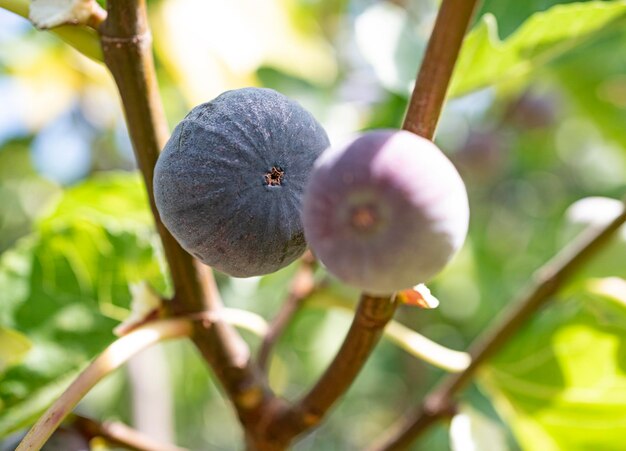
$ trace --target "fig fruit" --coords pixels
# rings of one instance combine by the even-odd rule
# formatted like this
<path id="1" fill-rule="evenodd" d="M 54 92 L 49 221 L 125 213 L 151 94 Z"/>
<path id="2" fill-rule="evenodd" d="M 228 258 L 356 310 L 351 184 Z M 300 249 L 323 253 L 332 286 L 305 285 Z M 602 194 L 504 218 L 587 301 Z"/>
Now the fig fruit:
<path id="1" fill-rule="evenodd" d="M 453 165 L 432 142 L 406 131 L 381 130 L 363 133 L 346 145 L 329 149 L 317 161 L 306 188 L 303 203 L 303 221 L 308 245 L 329 271 L 343 281 L 372 294 L 389 294 L 427 281 L 440 272 L 462 245 L 467 233 L 469 214 L 468 200 L 464 183 Z"/>
<path id="2" fill-rule="evenodd" d="M 300 215 L 302 194 L 315 160 L 329 145 L 328 136 L 314 117 L 296 102 L 273 90 L 261 88 L 245 88 L 226 92 L 210 102 L 195 107 L 176 127 L 159 158 L 154 172 L 154 192 L 156 205 L 163 222 L 182 247 L 205 263 L 231 276 L 246 277 L 271 273 L 292 262 L 302 254 L 306 247 Z"/>

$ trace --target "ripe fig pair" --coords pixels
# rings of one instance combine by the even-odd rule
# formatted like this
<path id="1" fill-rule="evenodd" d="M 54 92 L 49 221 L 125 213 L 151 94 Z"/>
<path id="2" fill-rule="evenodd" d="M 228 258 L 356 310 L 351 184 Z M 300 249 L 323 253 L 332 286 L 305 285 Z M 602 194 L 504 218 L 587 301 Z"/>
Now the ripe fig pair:
<path id="1" fill-rule="evenodd" d="M 467 231 L 469 212 L 464 184 L 452 164 L 432 142 L 405 131 L 383 130 L 364 133 L 342 146 L 330 148 L 327 135 L 315 118 L 297 103 L 270 89 L 245 88 L 224 93 L 212 101 L 194 108 L 175 129 L 155 167 L 154 191 L 157 208 L 166 227 L 185 249 L 210 266 L 235 277 L 246 277 L 274 272 L 297 259 L 308 245 L 329 271 L 343 281 L 373 294 L 387 294 L 427 281 L 439 272 L 462 245 Z"/>

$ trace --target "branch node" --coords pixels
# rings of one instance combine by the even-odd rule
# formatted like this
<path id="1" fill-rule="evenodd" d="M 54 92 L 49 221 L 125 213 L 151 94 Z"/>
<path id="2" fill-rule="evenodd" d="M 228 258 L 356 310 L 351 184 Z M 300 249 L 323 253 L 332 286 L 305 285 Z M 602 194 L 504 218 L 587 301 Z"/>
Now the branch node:
<path id="1" fill-rule="evenodd" d="M 233 400 L 234 403 L 241 408 L 247 410 L 251 410 L 255 409 L 261 405 L 265 397 L 265 393 L 263 389 L 257 385 L 255 385 L 248 388 L 242 390 L 237 393 Z"/>
<path id="2" fill-rule="evenodd" d="M 422 408 L 423 414 L 436 418 L 443 416 L 447 416 L 446 412 L 451 412 L 455 410 L 455 404 L 452 400 L 440 395 L 439 393 L 433 393 L 425 398 Z"/>
<path id="3" fill-rule="evenodd" d="M 310 411 L 306 412 L 304 412 L 302 417 L 303 423 L 308 427 L 306 428 L 311 428 L 317 425 L 321 422 L 322 418 L 322 414 L 316 412 Z"/>
<path id="4" fill-rule="evenodd" d="M 383 313 L 381 316 L 381 312 L 389 311 L 389 305 L 394 303 L 393 298 L 387 297 L 382 298 L 369 296 L 370 303 L 369 304 L 370 308 L 360 310 L 358 315 L 354 318 L 361 328 L 369 330 L 380 330 L 390 321 L 390 315 Z M 372 307 L 372 304 L 380 302 L 380 305 Z"/>
<path id="5" fill-rule="evenodd" d="M 112 47 L 119 49 L 123 47 L 135 47 L 140 48 L 150 46 L 152 42 L 152 35 L 150 31 L 146 31 L 143 33 L 125 37 L 110 36 L 106 35 L 101 35 L 101 41 L 103 49 L 105 52 Z"/>

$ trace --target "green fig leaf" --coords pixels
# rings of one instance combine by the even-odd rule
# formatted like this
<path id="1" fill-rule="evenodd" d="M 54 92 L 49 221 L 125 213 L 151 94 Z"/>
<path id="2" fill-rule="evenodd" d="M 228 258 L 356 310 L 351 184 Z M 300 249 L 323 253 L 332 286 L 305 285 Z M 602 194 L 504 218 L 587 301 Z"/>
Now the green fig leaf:
<path id="1" fill-rule="evenodd" d="M 490 396 L 502 418 L 510 425 L 518 441 L 524 450 L 554 451 L 559 450 L 579 451 L 593 449 L 618 450 L 626 431 L 626 344 L 626 305 L 611 298 L 589 293 L 578 293 L 576 297 L 556 302 L 531 320 L 481 372 L 479 382 Z"/>
<path id="2" fill-rule="evenodd" d="M 121 173 L 103 174 L 65 191 L 55 209 L 34 224 L 35 231 L 0 256 L 0 291 L 3 295 L 0 304 L 0 325 L 19 331 L 32 343 L 32 348 L 21 362 L 6 369 L 0 383 L 0 437 L 27 425 L 34 420 L 67 385 L 67 380 L 115 339 L 113 328 L 130 313 L 131 295 L 129 285 L 143 281 L 162 292 L 169 290 L 159 260 L 160 250 L 150 215 L 144 186 L 137 174 Z"/>
<path id="3" fill-rule="evenodd" d="M 617 30 L 626 23 L 626 2 L 622 1 L 609 2 L 595 1 L 591 2 L 557 5 L 545 11 L 534 14 L 506 39 L 502 41 L 498 36 L 496 17 L 487 13 L 465 39 L 454 73 L 450 89 L 450 95 L 455 97 L 505 81 L 515 80 L 527 75 L 567 52 L 586 42 L 594 40 L 612 30 Z"/>

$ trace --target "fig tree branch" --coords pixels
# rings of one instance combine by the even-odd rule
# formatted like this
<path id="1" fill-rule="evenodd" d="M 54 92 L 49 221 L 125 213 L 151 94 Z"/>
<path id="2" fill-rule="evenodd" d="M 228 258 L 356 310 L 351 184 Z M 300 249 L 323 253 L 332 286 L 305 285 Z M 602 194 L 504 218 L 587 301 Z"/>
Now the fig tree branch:
<path id="1" fill-rule="evenodd" d="M 623 210 L 615 219 L 604 226 L 592 226 L 535 273 L 530 284 L 501 316 L 494 321 L 493 325 L 477 338 L 471 346 L 469 352 L 472 358 L 470 365 L 464 371 L 449 376 L 426 397 L 422 405 L 416 411 L 403 415 L 402 420 L 392 430 L 391 434 L 378 445 L 374 446 L 372 450 L 398 450 L 406 447 L 439 419 L 443 418 L 453 405 L 455 395 L 469 383 L 478 368 L 488 359 L 501 349 L 526 321 L 551 299 L 570 277 L 603 248 L 626 221 L 626 201 Z"/>
<path id="2" fill-rule="evenodd" d="M 186 451 L 186 449 L 173 445 L 156 441 L 142 433 L 120 422 L 112 421 L 99 422 L 83 416 L 75 415 L 71 423 L 74 428 L 78 429 L 83 436 L 88 440 L 98 437 L 105 439 L 109 444 L 139 451 L 150 451 L 154 450 L 167 451 Z"/>
<path id="3" fill-rule="evenodd" d="M 188 336 L 192 334 L 192 324 L 190 320 L 184 319 L 168 319 L 154 322 L 139 328 L 120 338 L 107 347 L 72 383 L 35 424 L 21 442 L 16 451 L 39 450 L 74 407 L 101 379 L 119 367 L 137 353 L 153 344 L 166 339 Z"/>
<path id="4" fill-rule="evenodd" d="M 478 0 L 443 0 L 420 69 L 406 115 L 403 128 L 428 139 L 433 138 L 438 120 L 444 103 L 449 84 L 462 42 Z"/>
<path id="5" fill-rule="evenodd" d="M 193 336 L 194 342 L 204 357 L 208 361 L 234 405 L 245 429 L 249 429 L 258 423 L 258 417 L 268 403 L 274 399 L 261 374 L 251 362 L 249 348 L 234 328 L 223 320 L 219 313 L 222 308 L 222 303 L 210 268 L 200 264 L 184 251 L 164 226 L 155 205 L 153 193 L 153 174 L 158 155 L 169 135 L 157 86 L 151 46 L 151 35 L 147 19 L 145 0 L 111 0 L 107 2 L 108 15 L 100 30 L 104 59 L 115 80 L 119 90 L 130 136 L 139 168 L 144 178 L 157 230 L 161 238 L 172 279 L 175 293 L 171 308 L 173 314 L 187 314 L 205 311 L 217 313 L 214 320 L 196 323 Z"/>
<path id="6" fill-rule="evenodd" d="M 313 270 L 314 260 L 311 253 L 307 252 L 302 258 L 299 267 L 290 284 L 288 295 L 276 317 L 272 321 L 266 334 L 263 338 L 258 355 L 258 364 L 261 369 L 267 372 L 269 358 L 274 345 L 299 309 L 304 299 L 309 296 L 314 289 L 314 277 Z"/>

